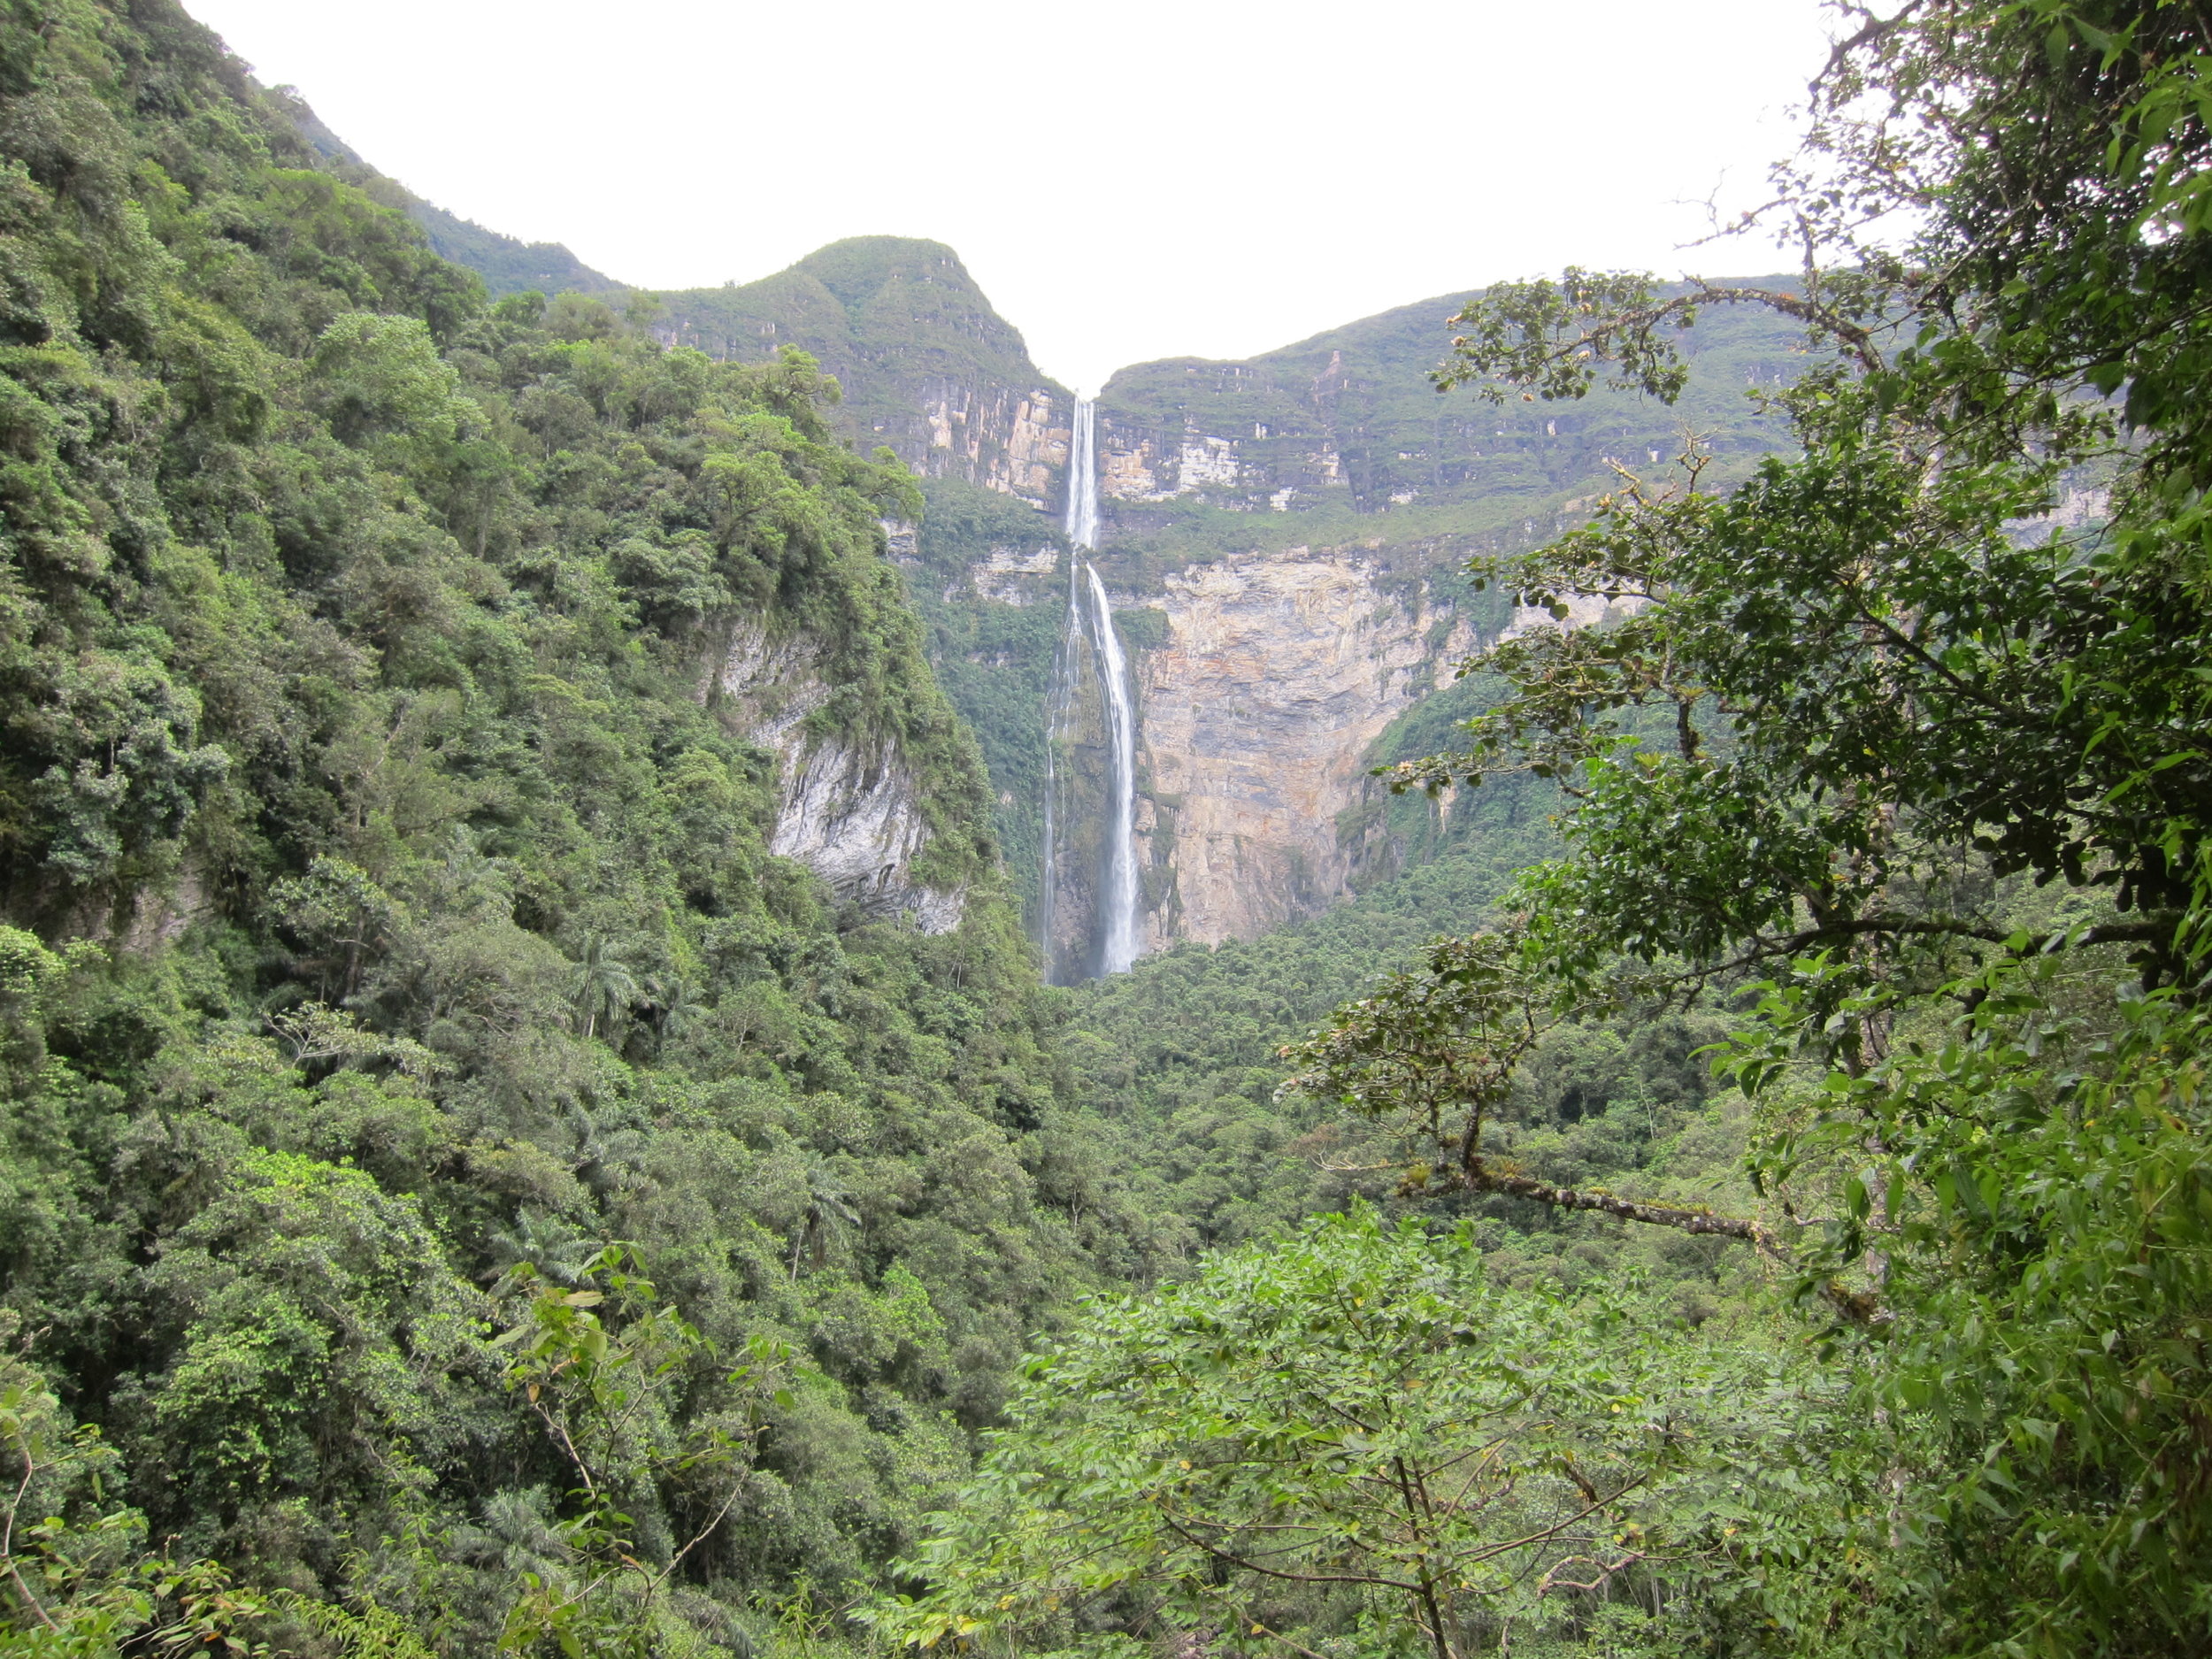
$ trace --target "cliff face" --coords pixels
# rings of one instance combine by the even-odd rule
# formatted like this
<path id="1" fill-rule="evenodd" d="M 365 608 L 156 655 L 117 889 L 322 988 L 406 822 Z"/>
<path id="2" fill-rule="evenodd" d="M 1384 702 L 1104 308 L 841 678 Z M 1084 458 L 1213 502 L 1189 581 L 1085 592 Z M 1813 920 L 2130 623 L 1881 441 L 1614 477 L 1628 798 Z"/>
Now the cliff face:
<path id="1" fill-rule="evenodd" d="M 887 444 L 921 477 L 961 479 L 1045 508 L 1059 501 L 1068 455 L 1072 396 L 1036 370 L 1019 333 L 997 315 L 951 249 L 933 242 L 869 236 L 831 244 L 783 272 L 749 285 L 663 293 L 657 334 L 667 343 L 698 348 L 715 358 L 759 358 L 794 345 L 813 355 L 845 389 L 844 422 L 863 448 Z"/>
<path id="2" fill-rule="evenodd" d="M 1396 715 L 1436 688 L 1471 643 L 1474 631 L 1447 586 L 1430 580 L 1419 563 L 1363 546 L 1255 552 L 1194 566 L 1167 577 L 1162 594 L 1118 603 L 1125 634 L 1153 639 L 1135 667 L 1141 726 L 1138 839 L 1143 881 L 1142 937 L 1148 951 L 1186 939 L 1210 943 L 1251 936 L 1345 898 L 1368 847 L 1356 810 L 1371 795 L 1367 755 Z M 1057 757 L 1056 899 L 1048 954 L 1058 978 L 1076 977 L 1094 944 L 1092 917 L 1101 851 L 1096 830 L 1104 771 L 1102 722 L 1078 642 Z"/>
<path id="3" fill-rule="evenodd" d="M 1248 937 L 1347 897 L 1363 847 L 1346 820 L 1375 787 L 1366 774 L 1370 749 L 1398 713 L 1442 684 L 1473 640 L 1451 596 L 1421 575 L 1402 580 L 1369 549 L 1299 549 L 1230 557 L 1169 577 L 1159 607 L 1167 620 L 1164 642 L 1146 654 L 1140 678 L 1144 754 L 1151 785 L 1138 823 L 1148 852 L 1148 926 L 1151 944 Z"/>
<path id="4" fill-rule="evenodd" d="M 1444 684 L 1477 635 L 1455 567 L 1475 547 L 1531 542 L 1565 527 L 1620 467 L 1660 467 L 1696 432 L 1727 472 L 1775 447 L 1781 432 L 1743 393 L 1787 382 L 1800 365 L 1796 337 L 1762 313 L 1714 313 L 1681 342 L 1694 373 L 1675 408 L 1603 389 L 1578 403 L 1491 404 L 1435 394 L 1427 377 L 1449 344 L 1446 319 L 1471 296 L 1457 293 L 1412 304 L 1241 362 L 1169 359 L 1118 372 L 1100 397 L 1099 459 L 1107 542 L 1096 561 L 1133 626 L 1141 731 L 1139 826 L 1146 948 L 1250 936 L 1339 901 L 1378 848 L 1370 750 L 1393 718 Z M 975 486 L 1037 511 L 1025 526 L 983 515 L 932 560 L 918 556 L 913 526 L 886 526 L 941 636 L 964 642 L 943 679 L 991 756 L 1002 840 L 1040 927 L 1047 884 L 1060 899 L 1043 944 L 1056 978 L 1078 977 L 1095 957 L 1102 723 L 1082 647 L 1056 639 L 1046 616 L 1064 609 L 1068 566 L 1052 520 L 1065 500 L 1073 396 L 1041 374 L 950 249 L 933 242 L 870 236 L 837 242 L 755 284 L 660 294 L 659 338 L 727 360 L 804 349 L 842 384 L 841 422 L 862 449 L 887 444 L 921 478 Z M 937 931 L 957 925 L 964 896 L 930 887 L 912 868 L 928 841 L 913 777 L 892 746 L 810 729 L 830 692 L 806 653 L 749 637 L 733 645 L 719 683 L 780 764 L 782 802 L 772 848 L 810 864 L 845 897 Z M 407 198 L 442 251 L 481 271 L 494 288 L 611 288 L 561 248 L 522 247 Z M 293 117 L 310 143 L 349 164 L 358 161 L 301 105 Z M 1047 725 L 1055 725 L 1052 847 L 1044 834 Z M 1049 708 L 1056 652 L 1066 695 Z"/>
<path id="5" fill-rule="evenodd" d="M 1107 528 L 1097 562 L 1125 608 L 1152 613 L 1138 653 L 1147 944 L 1249 937 L 1346 898 L 1358 875 L 1400 856 L 1369 771 L 1378 741 L 1399 715 L 1446 684 L 1482 634 L 1549 623 L 1468 589 L 1458 571 L 1470 554 L 1537 543 L 1576 523 L 1620 470 L 1663 471 L 1693 431 L 1717 464 L 1707 481 L 1739 475 L 1786 434 L 1746 391 L 1786 383 L 1799 368 L 1795 336 L 1763 313 L 1720 314 L 1682 342 L 1692 379 L 1675 407 L 1605 389 L 1578 403 L 1489 403 L 1437 396 L 1428 374 L 1449 348 L 1447 319 L 1471 296 L 1455 294 L 1406 307 L 1243 362 L 1170 360 L 1121 370 L 1101 395 L 1101 484 Z M 1064 831 L 1060 887 L 1080 887 L 1092 855 Z M 1081 745 L 1064 758 L 1078 789 L 1089 776 Z M 1576 612 L 1571 626 L 1601 621 L 1600 606 Z"/>
<path id="6" fill-rule="evenodd" d="M 1773 318 L 1748 311 L 1712 313 L 1678 343 L 1694 371 L 1687 392 L 1674 407 L 1602 388 L 1579 402 L 1490 404 L 1463 393 L 1439 397 L 1428 376 L 1449 349 L 1448 320 L 1472 295 L 1456 293 L 1401 308 L 1245 361 L 1168 359 L 1118 371 L 1100 396 L 1101 490 L 1123 532 L 1194 506 L 1229 511 L 1388 515 L 1440 507 L 1476 510 L 1475 518 L 1494 524 L 1609 481 L 1614 464 L 1646 469 L 1671 460 L 1693 430 L 1724 465 L 1768 452 L 1781 435 L 1778 423 L 1757 411 L 1744 391 L 1786 383 L 1802 361 L 1796 334 Z"/>
<path id="7" fill-rule="evenodd" d="M 1457 294 L 1408 306 L 1242 362 L 1162 361 L 1121 370 L 1100 397 L 1100 479 L 1105 531 L 1094 561 L 1108 585 L 1134 664 L 1140 729 L 1138 818 L 1146 948 L 1248 936 L 1329 906 L 1402 852 L 1368 774 L 1377 740 L 1400 714 L 1441 687 L 1482 634 L 1528 624 L 1494 594 L 1478 601 L 1457 574 L 1468 555 L 1538 543 L 1578 521 L 1621 467 L 1663 470 L 1694 430 L 1717 458 L 1708 482 L 1737 475 L 1784 435 L 1744 393 L 1787 382 L 1800 365 L 1794 337 L 1761 315 L 1716 314 L 1683 342 L 1693 375 L 1677 406 L 1601 390 L 1579 403 L 1491 403 L 1435 393 L 1427 374 L 1447 351 Z M 849 425 L 863 442 L 889 442 L 930 483 L 930 511 L 906 559 L 946 686 L 989 756 L 1001 839 L 1055 978 L 1080 978 L 1099 958 L 1106 731 L 1088 647 L 1067 634 L 1068 563 L 1051 511 L 1064 500 L 1071 399 L 1043 380 L 950 253 L 937 244 L 869 239 L 834 246 L 750 288 L 665 296 L 664 337 L 723 355 L 764 355 L 783 342 L 803 344 L 845 381 Z"/>
<path id="8" fill-rule="evenodd" d="M 830 701 L 832 691 L 821 672 L 821 642 L 810 634 L 772 642 L 757 628 L 741 631 L 733 638 L 718 670 L 716 689 L 745 736 L 777 756 L 780 802 L 768 850 L 804 864 L 829 885 L 837 896 L 878 917 L 906 915 L 925 932 L 941 934 L 957 927 L 965 910 L 965 892 L 933 887 L 913 867 L 931 840 L 917 780 L 891 740 L 817 730 L 809 718 Z"/>

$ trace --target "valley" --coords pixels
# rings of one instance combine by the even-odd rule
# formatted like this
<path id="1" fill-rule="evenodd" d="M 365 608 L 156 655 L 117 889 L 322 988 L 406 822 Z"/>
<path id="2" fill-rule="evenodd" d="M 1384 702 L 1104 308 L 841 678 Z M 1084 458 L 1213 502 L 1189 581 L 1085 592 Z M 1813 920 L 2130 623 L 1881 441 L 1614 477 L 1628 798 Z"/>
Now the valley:
<path id="1" fill-rule="evenodd" d="M 1931 0 L 1836 41 L 1805 150 L 1773 180 L 1803 268 L 1728 280 L 1580 269 L 1426 297 L 1248 357 L 1132 363 L 1091 389 L 1053 380 L 949 244 L 889 234 L 841 239 L 753 283 L 652 290 L 434 205 L 246 65 L 175 0 L 14 0 L 0 16 L 0 1650 L 46 1659 L 1955 1659 L 2212 1655 L 2212 640 L 2207 639 L 2206 25 L 2185 6 Z M 748 134 L 749 155 L 806 165 L 818 133 Z"/>
<path id="2" fill-rule="evenodd" d="M 1099 395 L 1094 479 L 1101 512 L 1094 558 L 1135 667 L 1141 948 L 1248 938 L 1348 899 L 1363 877 L 1405 857 L 1380 823 L 1371 745 L 1402 712 L 1449 684 L 1458 664 L 1513 625 L 1513 610 L 1467 588 L 1460 569 L 1473 554 L 1533 544 L 1583 520 L 1624 466 L 1662 477 L 1693 434 L 1721 476 L 1737 476 L 1786 437 L 1745 395 L 1788 384 L 1803 354 L 1788 329 L 1753 318 L 1724 318 L 1693 339 L 1689 391 L 1672 407 L 1616 392 L 1572 407 L 1505 405 L 1479 414 L 1429 384 L 1463 293 L 1413 304 L 1240 365 L 1171 361 L 1120 370 Z M 937 669 L 992 759 L 1000 831 L 1032 931 L 1044 940 L 1046 876 L 1062 899 L 1046 949 L 1055 978 L 1081 977 L 1096 961 L 1104 765 L 1094 754 L 1105 718 L 1094 691 L 1078 694 L 1063 738 L 1057 832 L 1047 853 L 1043 818 L 1052 663 L 1067 634 L 1012 611 L 1067 610 L 1074 394 L 1044 378 L 948 248 L 879 237 L 840 244 L 752 286 L 657 296 L 656 338 L 742 361 L 802 348 L 840 380 L 841 423 L 859 444 L 884 443 L 923 480 L 930 504 L 918 541 L 899 548 L 924 614 L 937 619 Z M 987 490 L 1032 511 L 1000 511 L 973 493 Z"/>

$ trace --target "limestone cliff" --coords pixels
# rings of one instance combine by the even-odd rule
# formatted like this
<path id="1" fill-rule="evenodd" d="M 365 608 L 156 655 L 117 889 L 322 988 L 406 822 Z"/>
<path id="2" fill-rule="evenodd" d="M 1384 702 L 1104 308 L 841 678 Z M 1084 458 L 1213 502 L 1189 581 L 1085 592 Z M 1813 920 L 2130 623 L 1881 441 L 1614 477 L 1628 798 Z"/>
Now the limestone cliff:
<path id="1" fill-rule="evenodd" d="M 1172 358 L 1118 370 L 1100 395 L 1101 487 L 1114 538 L 1161 520 L 1184 522 L 1191 510 L 1404 517 L 1449 510 L 1460 528 L 1491 527 L 1609 482 L 1615 464 L 1646 469 L 1673 458 L 1691 432 L 1727 467 L 1770 451 L 1786 434 L 1744 394 L 1787 382 L 1802 362 L 1801 343 L 1786 321 L 1750 311 L 1713 313 L 1679 342 L 1693 374 L 1684 397 L 1673 407 L 1602 387 L 1580 402 L 1489 403 L 1464 394 L 1440 398 L 1428 376 L 1449 348 L 1448 320 L 1472 295 L 1456 293 L 1401 308 L 1244 361 Z"/>
<path id="2" fill-rule="evenodd" d="M 780 805 L 769 850 L 808 865 L 841 897 L 877 916 L 906 915 L 926 933 L 943 933 L 957 926 L 964 911 L 965 893 L 931 886 L 914 867 L 931 840 L 916 780 L 891 739 L 821 730 L 810 718 L 829 702 L 832 691 L 821 671 L 821 641 L 808 634 L 773 641 L 757 627 L 739 632 L 722 657 L 712 686 L 739 730 L 778 758 Z"/>
<path id="3" fill-rule="evenodd" d="M 831 244 L 780 273 L 748 285 L 662 293 L 657 334 L 666 343 L 698 349 L 718 359 L 764 357 L 788 345 L 805 349 L 839 380 L 845 394 L 843 421 L 862 449 L 887 444 L 919 477 L 956 477 L 1045 508 L 1060 498 L 1068 456 L 1072 396 L 1035 368 L 1019 333 L 996 313 L 952 250 L 938 242 L 893 237 L 863 237 Z"/>
<path id="4" fill-rule="evenodd" d="M 1137 821 L 1145 857 L 1148 944 L 1154 949 L 1184 938 L 1210 943 L 1249 937 L 1347 897 L 1365 848 L 1348 820 L 1376 787 L 1367 774 L 1371 746 L 1400 712 L 1444 683 L 1475 640 L 1455 584 L 1429 576 L 1422 561 L 1371 545 L 1249 553 L 1191 567 L 1167 578 L 1164 593 L 1148 603 L 1166 622 L 1161 642 L 1143 655 L 1138 676 L 1146 788 Z"/>
<path id="5" fill-rule="evenodd" d="M 1540 622 L 1469 590 L 1458 572 L 1470 554 L 1535 545 L 1579 521 L 1620 467 L 1664 469 L 1693 431 L 1717 459 L 1708 482 L 1738 475 L 1787 436 L 1751 394 L 1787 382 L 1801 360 L 1793 334 L 1760 314 L 1717 314 L 1684 341 L 1691 382 L 1675 407 L 1604 390 L 1577 404 L 1438 396 L 1427 373 L 1444 356 L 1460 294 L 1404 307 L 1241 362 L 1173 359 L 1121 370 L 1100 395 L 1099 461 L 1103 531 L 1095 556 L 1135 664 L 1145 945 L 1246 937 L 1328 907 L 1396 856 L 1420 856 L 1421 835 L 1383 810 L 1368 771 L 1386 727 L 1441 686 L 1483 633 Z M 945 249 L 872 238 L 835 247 L 751 289 L 670 296 L 669 335 L 726 355 L 798 340 L 845 377 L 857 436 L 892 443 L 929 482 L 930 511 L 904 563 L 933 639 L 941 681 L 980 735 L 996 790 L 999 833 L 1055 978 L 1080 978 L 1098 963 L 1104 729 L 1087 646 L 1068 636 L 1066 547 L 1048 511 L 1064 499 L 1070 400 L 1040 378 Z"/>

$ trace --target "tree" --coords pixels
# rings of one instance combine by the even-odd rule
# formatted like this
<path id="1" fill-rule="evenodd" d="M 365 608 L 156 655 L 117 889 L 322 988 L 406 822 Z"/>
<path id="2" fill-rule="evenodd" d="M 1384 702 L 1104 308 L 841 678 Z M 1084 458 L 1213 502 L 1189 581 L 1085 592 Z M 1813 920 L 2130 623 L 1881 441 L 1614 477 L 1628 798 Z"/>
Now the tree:
<path id="1" fill-rule="evenodd" d="M 506 1502 L 490 1517 L 509 1532 L 534 1532 L 500 1642 L 501 1651 L 649 1655 L 660 1652 L 680 1624 L 667 1610 L 669 1583 L 686 1558 L 720 1525 L 743 1489 L 743 1470 L 772 1404 L 787 1405 L 794 1358 L 788 1348 L 762 1337 L 730 1376 L 736 1409 L 687 1426 L 679 1423 L 678 1389 L 709 1351 L 702 1336 L 637 1271 L 634 1253 L 608 1245 L 569 1284 L 537 1282 L 528 1263 L 518 1264 L 507 1280 L 521 1302 L 495 1347 L 512 1350 L 507 1381 L 540 1421 L 574 1486 L 567 1494 L 567 1515 L 550 1527 L 527 1525 L 539 1504 Z M 637 1519 L 664 1504 L 677 1514 L 701 1513 L 703 1519 L 680 1542 L 667 1534 L 665 1517 Z"/>
<path id="2" fill-rule="evenodd" d="M 535 1276 L 551 1285 L 573 1289 L 584 1284 L 587 1273 L 600 1263 L 605 1248 L 604 1240 L 590 1237 L 565 1218 L 525 1208 L 511 1230 L 494 1230 L 485 1239 L 494 1263 L 483 1277 L 504 1282 L 513 1278 Z"/>
<path id="3" fill-rule="evenodd" d="M 1566 856 L 1525 877 L 1502 927 L 1358 1004 L 1302 1052 L 1305 1087 L 1401 1124 L 1421 1160 L 1462 1187 L 1743 1239 L 1786 1260 L 1869 1408 L 1901 1429 L 1895 1502 L 1860 1520 L 1926 1603 L 1910 1635 L 1857 1620 L 1822 1634 L 1823 1648 L 2200 1653 L 2212 1648 L 2201 1587 L 2212 1565 L 2212 1465 L 2200 1431 L 2212 1388 L 2201 1334 L 2212 1319 L 2212 1122 L 2202 1091 L 2212 836 L 2201 396 L 2206 286 L 2203 80 L 2212 41 L 2195 7 L 2056 0 L 1929 0 L 1881 19 L 1863 11 L 1816 89 L 1811 137 L 1777 201 L 1817 257 L 1797 288 L 1772 292 L 1586 273 L 1497 288 L 1469 308 L 1441 383 L 1487 382 L 1494 396 L 1579 396 L 1601 373 L 1666 398 L 1680 386 L 1671 334 L 1705 305 L 1761 303 L 1801 319 L 1824 356 L 1779 399 L 1802 444 L 1725 496 L 1705 488 L 1696 455 L 1671 484 L 1625 475 L 1593 524 L 1535 553 L 1478 561 L 1474 574 L 1558 613 L 1578 594 L 1632 602 L 1632 617 L 1605 630 L 1535 632 L 1471 664 L 1512 687 L 1454 752 L 1401 770 L 1398 786 L 1440 787 L 1523 768 L 1559 780 Z M 1741 1011 L 1723 1063 L 1764 1114 L 1753 1164 L 1769 1206 L 1741 1217 L 1544 1187 L 1486 1155 L 1484 1108 L 1533 1024 L 1716 995 Z M 1901 209 L 1924 212 L 1924 229 L 1896 251 L 1869 229 Z"/>
<path id="4" fill-rule="evenodd" d="M 611 1025 L 626 1013 L 640 990 L 628 965 L 612 956 L 603 937 L 595 935 L 587 941 L 585 951 L 574 968 L 575 1005 L 584 1037 L 590 1039 L 603 1018 Z"/>
<path id="5" fill-rule="evenodd" d="M 860 1217 L 850 1203 L 851 1195 L 833 1169 L 818 1156 L 808 1161 L 805 1179 L 805 1201 L 800 1224 L 794 1233 L 789 1265 L 790 1277 L 796 1281 L 802 1253 L 811 1244 L 813 1263 L 818 1270 L 824 1261 L 830 1235 L 841 1227 L 858 1224 Z"/>
<path id="6" fill-rule="evenodd" d="M 1596 1598 L 1650 1601 L 1654 1583 L 1728 1547 L 1717 1468 L 1793 1417 L 1775 1362 L 1696 1347 L 1655 1325 L 1632 1297 L 1511 1293 L 1490 1285 L 1470 1230 L 1432 1238 L 1414 1223 L 1388 1228 L 1366 1210 L 1314 1221 L 1291 1240 L 1212 1257 L 1194 1280 L 1149 1297 L 1097 1306 L 1074 1332 L 1034 1362 L 988 1458 L 941 1533 L 900 1569 L 926 1586 L 921 1595 L 879 1601 L 864 1616 L 879 1632 L 925 1648 L 1002 1632 L 1018 1650 L 1109 1622 L 1137 1634 L 1202 1629 L 1230 1648 L 1308 1653 L 1361 1627 L 1363 1645 L 1388 1648 L 1396 1632 L 1446 1659 L 1571 1621 Z"/>
<path id="7" fill-rule="evenodd" d="M 1096 1272 L 1118 1209 L 1073 1238 L 1025 1187 L 1000 1101 L 1049 1095 L 1054 1065 L 1023 942 L 995 892 L 983 770 L 938 689 L 879 522 L 911 480 L 855 453 L 826 411 L 835 386 L 798 358 L 758 365 L 668 349 L 598 303 L 485 302 L 473 276 L 434 257 L 388 180 L 314 152 L 297 107 L 268 96 L 175 0 L 93 0 L 0 12 L 0 160 L 9 213 L 0 301 L 0 1321 L 21 1319 L 0 1361 L 0 1394 L 27 1366 L 24 1520 L 0 1546 L 47 1612 L 153 1604 L 111 1632 L 131 1651 L 219 1646 L 330 1653 L 491 1652 L 538 1534 L 579 1518 L 578 1472 L 478 1339 L 500 1269 L 527 1260 L 539 1285 L 584 1273 L 607 1238 L 636 1238 L 723 1349 L 834 1326 L 852 1364 L 809 1381 L 736 1509 L 658 1587 L 668 1649 L 741 1647 L 749 1601 L 804 1575 L 840 1586 L 888 1558 L 964 1451 L 949 1413 L 987 1417 L 1026 1329 Z M 939 882 L 972 894 L 959 942 L 842 923 L 811 872 L 772 852 L 777 760 L 741 733 L 763 710 L 700 702 L 740 623 L 776 641 L 774 673 L 835 695 L 813 728 L 860 731 L 916 785 Z M 620 1488 L 637 1525 L 606 1525 L 659 1574 L 730 1494 L 674 1479 Z M 727 1372 L 689 1348 L 680 1371 L 648 1382 L 680 1448 L 746 1409 Z M 801 1148 L 853 1147 L 849 1232 L 826 1209 L 787 1270 L 806 1198 Z M 896 1362 L 910 1319 L 867 1287 L 907 1258 L 943 1329 Z M 0 1572 L 0 1647 L 42 1641 L 41 1617 Z M 76 1423 L 99 1425 L 112 1456 L 65 1463 Z M 746 1047 L 733 999 L 768 1010 L 775 1041 Z M 102 1474 L 107 1494 L 50 1496 L 66 1469 Z M 851 1272 L 804 1271 L 808 1245 Z"/>

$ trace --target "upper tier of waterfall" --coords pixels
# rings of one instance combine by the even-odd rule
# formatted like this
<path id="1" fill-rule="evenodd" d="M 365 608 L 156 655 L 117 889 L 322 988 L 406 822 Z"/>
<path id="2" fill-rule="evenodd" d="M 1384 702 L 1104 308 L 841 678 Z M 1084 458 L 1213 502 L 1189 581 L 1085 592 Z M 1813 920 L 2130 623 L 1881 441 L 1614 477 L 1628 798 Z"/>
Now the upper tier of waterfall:
<path id="1" fill-rule="evenodd" d="M 1095 457 L 1095 401 L 1079 397 L 1076 403 L 1071 435 L 1067 504 L 1064 523 L 1066 535 L 1074 548 L 1087 552 L 1096 548 L 1099 527 L 1098 483 Z"/>

